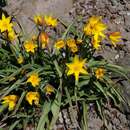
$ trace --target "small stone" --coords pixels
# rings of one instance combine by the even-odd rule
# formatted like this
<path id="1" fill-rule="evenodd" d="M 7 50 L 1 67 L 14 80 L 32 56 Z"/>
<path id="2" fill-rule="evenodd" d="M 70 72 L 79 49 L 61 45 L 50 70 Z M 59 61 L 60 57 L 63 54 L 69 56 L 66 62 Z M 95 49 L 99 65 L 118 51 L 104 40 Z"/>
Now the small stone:
<path id="1" fill-rule="evenodd" d="M 130 12 L 127 12 L 127 15 L 130 16 Z"/>
<path id="2" fill-rule="evenodd" d="M 118 53 L 115 57 L 115 60 L 118 60 L 120 56 Z"/>
<path id="3" fill-rule="evenodd" d="M 127 41 L 126 44 L 129 54 L 130 52 L 130 41 Z"/>
<path id="4" fill-rule="evenodd" d="M 127 9 L 130 10 L 130 4 L 127 3 L 126 6 Z"/>

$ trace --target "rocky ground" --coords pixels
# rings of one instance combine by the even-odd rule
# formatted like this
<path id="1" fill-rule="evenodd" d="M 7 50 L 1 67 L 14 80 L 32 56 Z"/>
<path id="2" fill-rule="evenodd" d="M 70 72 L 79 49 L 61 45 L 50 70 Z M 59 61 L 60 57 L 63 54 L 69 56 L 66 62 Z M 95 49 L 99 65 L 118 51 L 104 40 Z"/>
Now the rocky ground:
<path id="1" fill-rule="evenodd" d="M 108 48 L 105 49 L 105 51 L 101 52 L 104 56 L 104 57 L 113 62 L 115 62 L 123 66 L 128 67 L 129 67 L 130 63 L 130 0 L 35 0 L 8 0 L 7 4 L 3 9 L 7 10 L 8 13 L 15 16 L 20 23 L 28 34 L 28 35 L 32 35 L 34 28 L 34 26 L 30 18 L 33 18 L 34 15 L 39 14 L 51 14 L 63 20 L 64 22 L 69 23 L 73 20 L 74 20 L 81 16 L 83 17 L 83 21 L 86 21 L 87 18 L 92 15 L 99 15 L 104 16 L 108 25 L 110 29 L 110 31 L 118 31 L 122 32 L 123 40 L 123 44 L 125 45 L 122 50 L 118 51 L 112 50 Z M 130 123 L 128 119 L 126 118 L 129 118 L 130 111 L 128 107 L 127 106 L 122 109 L 125 114 L 123 114 L 116 109 L 110 107 L 109 110 L 106 111 L 106 115 L 108 115 L 109 122 L 108 123 L 109 130 L 129 130 L 130 128 Z M 104 130 L 102 124 L 103 124 L 101 120 L 96 115 L 94 110 L 89 113 L 89 130 Z M 130 85 L 126 82 L 124 80 L 123 84 L 125 85 L 124 94 L 126 96 L 128 100 L 130 99 L 130 95 L 129 93 L 130 89 Z M 63 130 L 63 123 L 61 120 L 61 124 L 57 127 L 60 127 L 59 130 Z M 72 130 L 71 126 L 67 126 L 71 128 Z M 68 123 L 69 125 L 69 121 L 68 119 Z M 66 113 L 65 116 L 67 115 Z"/>
<path id="2" fill-rule="evenodd" d="M 90 16 L 95 15 L 99 15 L 104 16 L 107 23 L 110 29 L 110 31 L 118 31 L 122 32 L 123 40 L 126 46 L 123 51 L 120 51 L 120 56 L 117 51 L 112 50 L 108 48 L 105 50 L 103 55 L 108 59 L 112 60 L 113 61 L 116 59 L 121 60 L 121 65 L 130 64 L 125 62 L 130 62 L 129 58 L 130 48 L 130 36 L 129 38 L 130 30 L 130 1 L 128 0 L 64 0 L 66 1 L 60 0 L 36 0 L 38 1 L 32 0 L 7 0 L 7 5 L 3 8 L 10 14 L 16 17 L 17 19 L 24 29 L 24 32 L 29 34 L 27 35 L 32 35 L 33 32 L 34 34 L 34 25 L 32 21 L 29 19 L 32 19 L 34 15 L 39 14 L 50 14 L 55 16 L 61 19 L 66 23 L 70 23 L 70 22 L 78 17 L 82 16 L 84 21 Z M 125 61 L 124 57 L 125 58 L 127 59 Z"/>

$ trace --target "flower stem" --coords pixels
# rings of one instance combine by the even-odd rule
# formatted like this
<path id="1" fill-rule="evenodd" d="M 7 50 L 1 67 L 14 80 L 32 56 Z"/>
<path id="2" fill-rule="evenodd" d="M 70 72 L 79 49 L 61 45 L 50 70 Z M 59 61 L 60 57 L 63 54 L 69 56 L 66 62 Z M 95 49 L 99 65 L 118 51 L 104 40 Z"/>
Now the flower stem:
<path id="1" fill-rule="evenodd" d="M 77 96 L 78 86 L 78 80 L 75 80 L 75 87 L 74 91 L 75 99 L 76 107 L 78 108 Z"/>
<path id="2" fill-rule="evenodd" d="M 60 79 L 59 80 L 60 83 L 59 84 L 60 91 L 62 92 L 62 71 L 61 73 L 60 68 L 57 61 L 55 59 L 53 62 L 55 66 L 55 67 Z"/>

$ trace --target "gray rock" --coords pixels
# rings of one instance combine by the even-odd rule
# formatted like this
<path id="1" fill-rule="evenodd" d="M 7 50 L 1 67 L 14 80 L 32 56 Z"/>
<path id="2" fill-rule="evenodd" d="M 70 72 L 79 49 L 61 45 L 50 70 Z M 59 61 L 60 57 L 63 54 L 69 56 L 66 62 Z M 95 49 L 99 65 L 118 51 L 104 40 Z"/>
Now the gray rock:
<path id="1" fill-rule="evenodd" d="M 62 19 L 63 17 L 63 20 L 70 21 L 70 17 L 67 14 L 72 7 L 73 3 L 72 0 L 67 0 L 63 1 L 59 0 L 8 0 L 8 3 L 6 7 L 4 8 L 9 14 L 14 15 L 19 22 L 27 33 L 30 34 L 33 30 L 34 29 L 33 22 L 29 19 L 33 19 L 34 15 L 39 15 L 37 14 L 46 15 L 52 15 L 54 16 Z"/>

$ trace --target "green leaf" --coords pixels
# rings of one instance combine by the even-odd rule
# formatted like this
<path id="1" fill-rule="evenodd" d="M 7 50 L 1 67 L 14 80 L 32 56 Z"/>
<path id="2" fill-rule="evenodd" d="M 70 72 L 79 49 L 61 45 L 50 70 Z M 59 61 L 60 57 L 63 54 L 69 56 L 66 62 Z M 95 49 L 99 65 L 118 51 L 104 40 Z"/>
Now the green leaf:
<path id="1" fill-rule="evenodd" d="M 97 61 L 93 59 L 89 60 L 89 62 L 87 64 L 87 66 L 91 68 L 92 67 L 96 67 L 103 66 L 107 65 L 107 62 L 105 60 L 99 61 Z"/>
<path id="2" fill-rule="evenodd" d="M 92 101 L 97 100 L 101 97 L 99 97 L 95 94 L 96 95 L 90 95 L 82 90 L 83 91 L 79 91 L 79 96 L 80 98 L 83 97 L 85 101 Z"/>
<path id="3" fill-rule="evenodd" d="M 14 130 L 14 129 L 18 124 L 20 121 L 21 120 L 19 120 L 15 121 L 10 127 L 9 130 Z"/>
<path id="4" fill-rule="evenodd" d="M 16 106 L 14 111 L 13 111 L 12 115 L 16 114 L 16 113 L 18 110 L 26 94 L 26 91 L 24 91 L 21 96 Z"/>
<path id="5" fill-rule="evenodd" d="M 122 100 L 125 104 L 126 101 L 124 97 L 113 87 L 112 86 L 111 92 L 115 93 L 117 96 L 119 101 L 122 102 Z"/>
<path id="6" fill-rule="evenodd" d="M 108 97 L 106 93 L 106 92 L 102 86 L 99 82 L 94 82 L 94 83 L 97 87 L 103 94 L 106 98 L 107 100 L 108 98 Z"/>
<path id="7" fill-rule="evenodd" d="M 114 94 L 121 103 L 123 101 L 125 104 L 126 100 L 125 99 L 121 94 L 117 88 L 119 88 L 119 86 L 112 81 L 109 77 L 104 76 L 104 78 L 106 82 L 106 86 L 110 88 L 110 92 L 109 91 L 106 91 L 110 93 L 108 93 L 109 95 L 110 96 L 111 96 L 111 97 L 115 103 L 116 103 L 112 97 L 112 94 L 113 96 Z M 110 94 L 111 94 L 111 95 L 110 95 Z"/>
<path id="8" fill-rule="evenodd" d="M 119 107 L 119 106 L 114 96 L 108 91 L 107 90 L 107 94 L 113 101 L 115 106 Z"/>
<path id="9" fill-rule="evenodd" d="M 4 97 L 7 95 L 13 90 L 19 87 L 21 85 L 19 84 L 23 82 L 23 80 L 18 80 L 11 86 L 10 86 L 8 90 L 0 97 L 0 102 L 3 98 Z"/>
<path id="10" fill-rule="evenodd" d="M 82 87 L 83 86 L 88 85 L 88 84 L 90 80 L 88 79 L 89 80 L 80 81 L 78 85 L 78 87 Z"/>
<path id="11" fill-rule="evenodd" d="M 107 124 L 107 120 L 106 120 L 103 107 L 104 103 L 103 103 L 102 99 L 98 100 L 97 99 L 96 103 L 99 113 L 100 117 L 101 115 L 101 119 L 102 119 L 104 124 L 106 128 L 108 128 Z"/>
<path id="12" fill-rule="evenodd" d="M 62 37 L 62 39 L 65 39 L 67 35 L 70 30 L 71 29 L 73 28 L 71 28 L 73 24 L 72 22 L 68 27 L 64 33 Z"/>
<path id="13" fill-rule="evenodd" d="M 129 69 L 125 68 L 122 67 L 117 65 L 107 64 L 105 67 L 106 69 L 116 73 L 119 74 L 124 77 L 130 82 L 130 80 L 127 76 L 127 75 L 130 71 Z"/>
<path id="14" fill-rule="evenodd" d="M 8 104 L 4 104 L 0 106 L 0 116 L 4 110 L 8 107 Z"/>
<path id="15" fill-rule="evenodd" d="M 103 116 L 102 109 L 100 103 L 100 101 L 98 99 L 96 102 L 97 108 L 99 112 L 99 114 L 103 120 L 104 117 Z"/>
<path id="16" fill-rule="evenodd" d="M 68 103 L 69 102 L 70 107 L 72 107 L 72 103 L 69 91 L 68 91 L 67 87 L 65 87 L 65 91 L 67 98 Z"/>
<path id="17" fill-rule="evenodd" d="M 61 69 L 56 60 L 53 61 L 53 62 L 57 71 L 57 72 L 60 78 L 61 76 L 62 78 L 62 74 Z"/>
<path id="18" fill-rule="evenodd" d="M 48 117 L 48 113 L 50 112 L 51 108 L 51 102 L 48 102 L 46 101 L 43 106 L 43 111 L 42 111 L 40 119 L 38 123 L 37 130 L 45 130 L 45 126 L 44 128 L 46 121 L 47 123 Z"/>
<path id="19" fill-rule="evenodd" d="M 23 70 L 27 70 L 25 69 L 30 68 L 33 66 L 30 64 L 28 64 L 21 67 L 21 68 L 14 71 L 14 73 L 12 73 L 12 74 L 1 79 L 0 78 L 0 83 L 7 81 L 12 77 L 14 77 L 18 74 Z"/>
<path id="20" fill-rule="evenodd" d="M 82 126 L 83 130 L 88 130 L 88 104 L 87 104 L 84 102 L 82 103 L 83 107 L 83 115 Z"/>
<path id="21" fill-rule="evenodd" d="M 59 116 L 61 104 L 61 93 L 58 92 L 56 98 L 53 102 L 51 106 L 51 111 L 53 115 L 53 117 L 51 121 L 50 126 L 49 128 L 51 129 L 49 130 L 53 129 L 54 126 Z"/>

